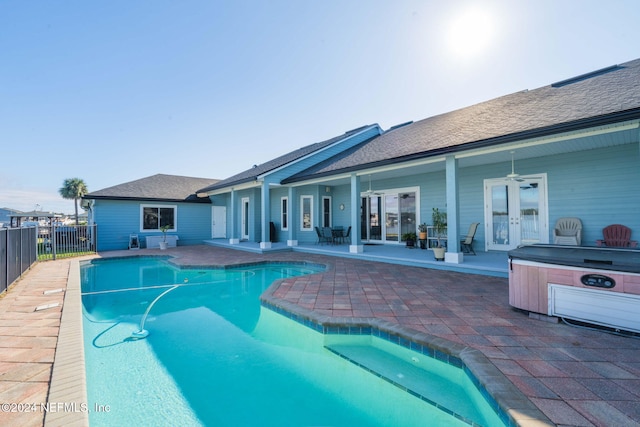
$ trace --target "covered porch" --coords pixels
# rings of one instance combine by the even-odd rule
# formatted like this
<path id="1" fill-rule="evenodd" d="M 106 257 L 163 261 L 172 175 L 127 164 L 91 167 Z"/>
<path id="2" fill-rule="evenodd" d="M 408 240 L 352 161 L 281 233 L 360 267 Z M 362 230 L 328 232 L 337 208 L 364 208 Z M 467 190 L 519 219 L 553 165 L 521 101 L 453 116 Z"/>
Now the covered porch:
<path id="1" fill-rule="evenodd" d="M 301 243 L 297 246 L 287 246 L 286 242 L 273 242 L 270 248 L 261 248 L 260 243 L 247 241 L 231 244 L 228 239 L 212 239 L 203 242 L 208 245 L 256 253 L 267 253 L 288 251 L 319 254 L 356 259 L 390 263 L 394 264 L 443 270 L 500 277 L 508 277 L 508 257 L 507 252 L 497 251 L 490 251 L 486 252 L 478 251 L 476 255 L 464 256 L 463 263 L 451 263 L 434 260 L 433 251 L 429 249 L 411 248 L 401 245 L 365 244 L 363 252 L 357 253 L 349 252 L 349 244 L 323 244 Z"/>

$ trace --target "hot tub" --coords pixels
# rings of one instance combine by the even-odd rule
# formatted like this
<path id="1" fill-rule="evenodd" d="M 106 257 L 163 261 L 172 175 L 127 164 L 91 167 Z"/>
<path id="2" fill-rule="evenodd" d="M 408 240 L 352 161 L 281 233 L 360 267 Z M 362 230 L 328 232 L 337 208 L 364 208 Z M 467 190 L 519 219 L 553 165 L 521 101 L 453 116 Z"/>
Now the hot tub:
<path id="1" fill-rule="evenodd" d="M 633 332 L 640 332 L 640 278 L 640 250 L 604 248 L 543 245 L 521 246 L 509 252 L 509 301 L 512 306 L 526 311 L 575 320 Z"/>

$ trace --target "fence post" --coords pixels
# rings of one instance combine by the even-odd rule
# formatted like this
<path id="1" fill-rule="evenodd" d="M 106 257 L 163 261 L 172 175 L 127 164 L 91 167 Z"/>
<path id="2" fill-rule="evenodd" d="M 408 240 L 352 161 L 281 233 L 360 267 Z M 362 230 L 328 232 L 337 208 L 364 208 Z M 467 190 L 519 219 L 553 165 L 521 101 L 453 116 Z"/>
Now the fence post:
<path id="1" fill-rule="evenodd" d="M 51 238 L 52 242 L 52 260 L 56 260 L 57 239 L 56 232 L 56 225 L 52 222 L 51 230 L 52 234 Z"/>

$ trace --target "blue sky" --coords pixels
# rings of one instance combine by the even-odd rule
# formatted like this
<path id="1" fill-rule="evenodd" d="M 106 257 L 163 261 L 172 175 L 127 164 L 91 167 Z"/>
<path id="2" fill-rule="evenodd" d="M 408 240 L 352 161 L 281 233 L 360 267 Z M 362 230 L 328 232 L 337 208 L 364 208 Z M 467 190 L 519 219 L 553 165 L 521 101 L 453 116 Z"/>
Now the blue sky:
<path id="1" fill-rule="evenodd" d="M 592 0 L 416 1 L 394 0 L 186 1 L 138 0 L 50 1 L 0 0 L 0 207 L 31 211 L 38 204 L 43 210 L 73 213 L 73 202 L 62 199 L 57 192 L 65 178 L 81 177 L 91 192 L 158 173 L 222 179 L 305 145 L 321 141 L 366 124 L 379 123 L 384 129 L 408 121 L 421 119 L 525 89 L 533 89 L 580 74 L 640 57 L 640 4 L 635 0 Z"/>

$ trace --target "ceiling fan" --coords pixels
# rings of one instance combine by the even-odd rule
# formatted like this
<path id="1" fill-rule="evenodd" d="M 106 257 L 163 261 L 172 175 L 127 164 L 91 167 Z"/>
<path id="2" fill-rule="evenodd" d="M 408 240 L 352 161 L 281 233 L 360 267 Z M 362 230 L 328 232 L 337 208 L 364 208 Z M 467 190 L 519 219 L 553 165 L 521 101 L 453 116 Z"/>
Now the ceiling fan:
<path id="1" fill-rule="evenodd" d="M 511 162 L 512 168 L 511 173 L 504 178 L 510 181 L 514 181 L 521 182 L 525 180 L 521 178 L 520 179 L 520 174 L 515 173 L 514 166 L 514 151 L 511 151 Z"/>
<path id="2" fill-rule="evenodd" d="M 378 195 L 382 193 L 373 192 L 371 185 L 371 175 L 369 175 L 369 189 L 364 193 L 368 196 L 374 195 Z"/>

